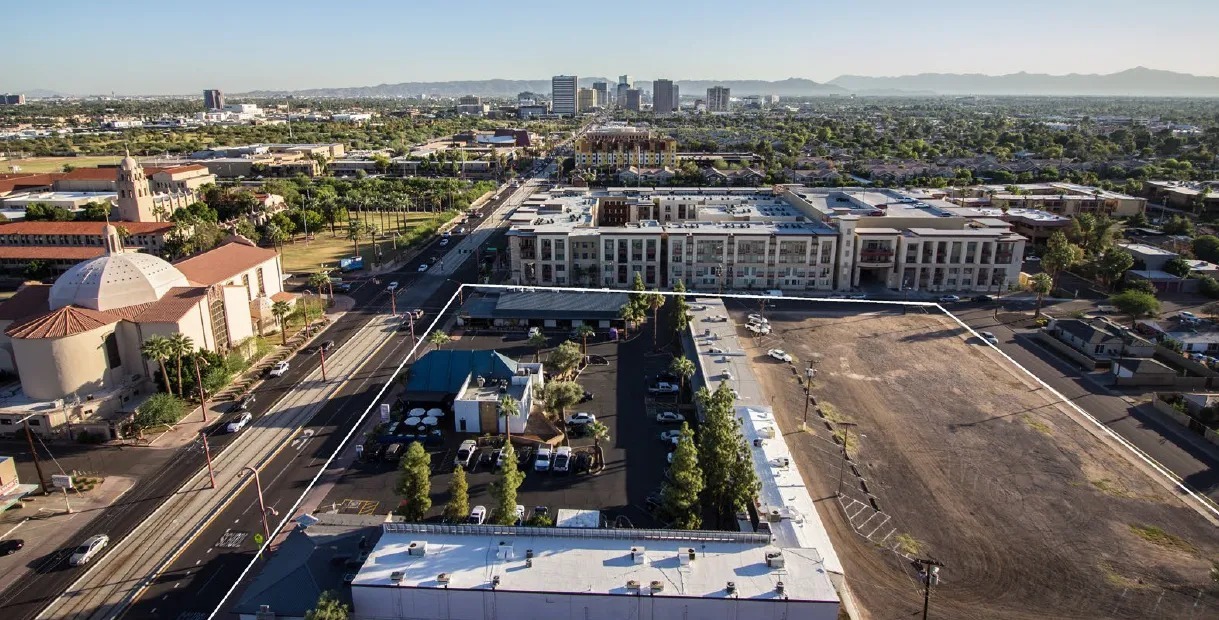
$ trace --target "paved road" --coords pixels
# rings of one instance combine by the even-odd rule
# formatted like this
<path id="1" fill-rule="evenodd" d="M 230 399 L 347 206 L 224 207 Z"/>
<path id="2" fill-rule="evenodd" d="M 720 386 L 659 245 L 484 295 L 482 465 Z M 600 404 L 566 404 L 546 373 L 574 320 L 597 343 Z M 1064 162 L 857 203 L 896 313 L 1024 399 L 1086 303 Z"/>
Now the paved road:
<path id="1" fill-rule="evenodd" d="M 124 615 L 128 618 L 176 618 L 209 613 L 215 609 L 257 551 L 251 537 L 261 529 L 256 489 L 248 486 L 187 546 Z M 327 458 L 339 448 L 344 437 L 410 349 L 411 338 L 403 331 L 391 344 L 379 350 L 357 374 L 304 428 L 312 433 L 309 440 L 280 453 L 262 468 L 264 504 L 280 514 L 271 520 L 272 526 L 293 506 Z M 420 333 L 457 288 L 457 281 L 472 282 L 477 275 L 477 266 L 471 259 L 470 245 L 503 247 L 504 230 L 498 217 L 489 213 L 513 209 L 537 184 L 533 183 L 523 190 L 489 206 L 479 228 L 467 237 L 440 250 L 446 257 L 425 273 L 416 272 L 417 260 L 392 273 L 379 276 L 382 282 L 398 279 L 402 287 L 396 302 L 399 309 L 422 307 L 428 312 Z M 384 313 L 389 297 L 380 293 L 377 311 Z M 219 546 L 237 538 L 243 539 L 236 547 Z"/>
<path id="2" fill-rule="evenodd" d="M 1146 406 L 1136 407 L 1122 397 L 1102 392 L 1094 382 L 1083 377 L 1078 368 L 1030 341 L 1027 334 L 1021 335 L 994 320 L 992 308 L 953 309 L 954 313 L 973 328 L 993 332 L 1000 342 L 999 348 L 1055 389 L 1151 457 L 1181 477 L 1189 486 L 1219 502 L 1219 460 L 1212 449 L 1206 449 L 1201 439 L 1191 435 L 1175 424 L 1166 423 L 1148 412 Z"/>

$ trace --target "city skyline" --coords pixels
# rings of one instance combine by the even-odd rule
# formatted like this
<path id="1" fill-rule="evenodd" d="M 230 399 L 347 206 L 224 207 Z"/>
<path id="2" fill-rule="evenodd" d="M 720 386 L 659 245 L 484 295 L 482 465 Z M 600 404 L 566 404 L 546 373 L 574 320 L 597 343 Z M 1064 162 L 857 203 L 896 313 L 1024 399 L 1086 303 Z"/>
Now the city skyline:
<path id="1" fill-rule="evenodd" d="M 628 0 L 614 14 L 639 16 L 628 30 L 602 9 L 545 2 L 526 8 L 481 4 L 476 15 L 485 28 L 524 22 L 553 40 L 544 49 L 521 45 L 517 54 L 499 54 L 481 44 L 454 45 L 453 33 L 469 25 L 470 15 L 434 1 L 406 4 L 372 3 L 346 13 L 320 12 L 326 5 L 308 0 L 290 12 L 278 6 L 249 5 L 239 20 L 218 14 L 180 13 L 189 9 L 137 0 L 120 15 L 102 5 L 68 0 L 65 7 L 26 4 L 6 12 L 18 23 L 54 24 L 61 37 L 51 46 L 37 28 L 16 29 L 11 35 L 12 49 L 36 50 L 35 60 L 8 64 L 2 90 L 13 92 L 45 90 L 69 94 L 193 94 L 214 86 L 229 92 L 370 86 L 386 83 L 494 79 L 545 79 L 558 73 L 610 77 L 624 73 L 677 80 L 779 80 L 797 76 L 823 83 L 841 75 L 890 76 L 930 73 L 981 73 L 1105 74 L 1140 66 L 1203 76 L 1219 76 L 1219 40 L 1191 37 L 1188 55 L 1176 45 L 1158 45 L 1154 34 L 1145 28 L 1145 5 L 1134 1 L 1024 2 L 1019 8 L 941 0 L 913 10 L 892 0 L 825 10 L 817 7 L 765 0 L 752 6 L 757 13 L 783 19 L 744 20 L 730 3 L 707 2 L 695 13 L 686 7 L 649 4 Z M 735 44 L 700 49 L 700 53 L 658 57 L 644 46 L 619 46 L 611 56 L 584 44 L 599 37 L 624 35 L 642 40 L 671 35 L 692 42 L 700 32 L 722 32 L 727 40 L 766 42 L 752 54 Z M 1157 13 L 1189 17 L 1191 24 L 1219 21 L 1219 5 L 1198 0 L 1170 0 L 1157 7 Z M 301 64 L 295 55 L 266 52 L 313 45 L 319 40 L 336 43 Z M 86 52 L 83 46 L 99 31 L 121 34 L 105 41 L 105 53 Z M 350 34 L 358 33 L 358 48 L 342 42 Z M 184 40 L 201 51 L 182 50 Z M 559 58 L 546 50 L 567 49 Z M 191 70 L 178 70 L 187 61 Z"/>

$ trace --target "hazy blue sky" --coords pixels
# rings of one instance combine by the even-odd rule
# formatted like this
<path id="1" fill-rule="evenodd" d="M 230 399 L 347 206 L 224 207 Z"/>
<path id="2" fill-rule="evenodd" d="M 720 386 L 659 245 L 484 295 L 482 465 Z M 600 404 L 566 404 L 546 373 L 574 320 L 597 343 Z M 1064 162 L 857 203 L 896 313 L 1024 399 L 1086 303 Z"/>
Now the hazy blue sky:
<path id="1" fill-rule="evenodd" d="M 823 82 L 842 74 L 896 75 L 926 72 L 977 72 L 1108 73 L 1137 66 L 1219 76 L 1219 41 L 1208 24 L 1219 23 L 1219 0 L 1090 0 L 956 1 L 703 0 L 690 2 L 620 0 L 610 3 L 567 1 L 401 0 L 397 1 L 325 0 L 214 2 L 60 0 L 52 2 L 19 2 L 4 8 L 6 61 L 0 67 L 0 92 L 43 88 L 71 93 L 193 93 L 212 86 L 228 91 L 374 85 L 382 83 L 494 78 L 545 79 L 553 75 L 667 77 L 675 79 L 780 79 L 799 76 Z"/>

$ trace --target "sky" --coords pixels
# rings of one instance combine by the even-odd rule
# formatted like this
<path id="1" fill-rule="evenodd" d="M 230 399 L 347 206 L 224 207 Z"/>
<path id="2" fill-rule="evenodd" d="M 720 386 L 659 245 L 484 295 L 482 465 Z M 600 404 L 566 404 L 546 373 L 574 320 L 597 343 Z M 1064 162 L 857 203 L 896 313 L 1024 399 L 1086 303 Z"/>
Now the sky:
<path id="1" fill-rule="evenodd" d="M 1219 37 L 1209 36 L 1206 24 L 1219 23 L 1218 0 L 921 0 L 834 1 L 816 0 L 581 1 L 374 0 L 258 0 L 232 3 L 60 0 L 53 2 L 21 2 L 4 9 L 6 62 L 0 65 L 0 93 L 45 89 L 68 94 L 192 94 L 211 87 L 230 92 L 364 86 L 386 83 L 490 79 L 548 79 L 551 75 L 721 80 L 806 78 L 822 82 L 844 74 L 884 76 L 934 72 L 969 73 L 1110 73 L 1138 66 L 1219 77 Z"/>

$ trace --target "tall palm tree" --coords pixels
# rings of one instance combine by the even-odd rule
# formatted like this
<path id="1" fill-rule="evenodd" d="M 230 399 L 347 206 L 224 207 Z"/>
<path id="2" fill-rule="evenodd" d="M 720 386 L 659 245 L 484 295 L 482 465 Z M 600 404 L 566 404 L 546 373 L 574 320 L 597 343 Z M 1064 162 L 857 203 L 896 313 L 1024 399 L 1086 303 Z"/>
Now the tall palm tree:
<path id="1" fill-rule="evenodd" d="M 498 413 L 500 417 L 504 418 L 506 440 L 506 444 L 510 445 L 511 441 L 510 430 L 510 418 L 521 416 L 520 404 L 514 397 L 509 394 L 505 394 L 500 399 L 498 403 Z"/>
<path id="2" fill-rule="evenodd" d="M 665 302 L 664 296 L 658 293 L 654 292 L 647 295 L 644 299 L 648 308 L 652 310 L 653 318 L 653 347 L 657 347 L 657 338 L 659 329 L 658 320 L 658 312 Z"/>
<path id="3" fill-rule="evenodd" d="M 319 295 L 326 291 L 328 292 L 331 298 L 333 298 L 333 285 L 329 276 L 330 270 L 322 269 L 317 272 L 311 274 L 308 281 L 309 285 L 317 289 Z"/>
<path id="4" fill-rule="evenodd" d="M 681 385 L 681 389 L 684 390 L 685 381 L 694 374 L 696 370 L 694 362 L 685 356 L 673 358 L 668 370 L 680 378 Z"/>
<path id="5" fill-rule="evenodd" d="M 608 427 L 600 421 L 595 421 L 589 424 L 588 429 L 593 439 L 598 466 L 604 467 L 604 452 L 600 442 L 609 441 L 610 437 Z"/>
<path id="6" fill-rule="evenodd" d="M 1044 296 L 1049 294 L 1053 288 L 1053 278 L 1048 274 L 1044 273 L 1040 273 L 1033 276 L 1029 279 L 1028 286 L 1029 291 L 1036 295 L 1036 303 L 1035 318 L 1040 318 Z"/>
<path id="7" fill-rule="evenodd" d="M 574 333 L 577 337 L 581 338 L 582 342 L 583 354 L 587 356 L 587 338 L 596 334 L 594 329 L 587 325 L 581 325 L 576 328 Z"/>
<path id="8" fill-rule="evenodd" d="M 364 234 L 364 226 L 357 220 L 349 221 L 346 238 L 353 241 L 354 251 L 353 256 L 359 256 L 359 240 Z"/>
<path id="9" fill-rule="evenodd" d="M 166 362 L 172 355 L 171 346 L 168 339 L 162 336 L 154 335 L 145 340 L 141 347 L 141 354 L 151 360 L 156 360 L 160 367 L 165 387 L 165 393 L 172 393 L 172 389 L 169 382 L 169 378 L 166 366 Z"/>
<path id="10" fill-rule="evenodd" d="M 286 316 L 291 310 L 291 305 L 286 301 L 275 301 L 271 307 L 271 311 L 281 329 L 282 344 L 286 345 L 286 331 L 287 327 L 284 320 Z"/>
<path id="11" fill-rule="evenodd" d="M 171 351 L 176 363 L 176 371 L 178 383 L 178 394 L 181 399 L 183 396 L 182 367 L 182 358 L 190 356 L 195 352 L 195 347 L 192 339 L 184 334 L 180 333 L 176 333 L 168 339 L 171 346 Z"/>
<path id="12" fill-rule="evenodd" d="M 547 343 L 547 337 L 543 333 L 539 331 L 528 338 L 527 343 L 529 345 L 535 347 L 535 363 L 540 362 L 540 353 Z"/>

